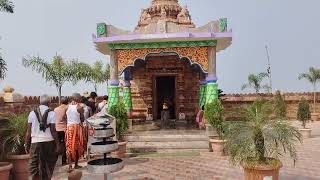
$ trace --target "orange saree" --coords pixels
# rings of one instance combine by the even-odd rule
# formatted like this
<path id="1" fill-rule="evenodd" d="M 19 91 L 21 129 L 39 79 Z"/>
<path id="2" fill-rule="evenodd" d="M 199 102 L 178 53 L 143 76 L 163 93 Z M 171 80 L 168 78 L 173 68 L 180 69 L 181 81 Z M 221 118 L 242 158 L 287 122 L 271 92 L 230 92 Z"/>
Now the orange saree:
<path id="1" fill-rule="evenodd" d="M 79 158 L 84 155 L 84 145 L 85 143 L 83 127 L 81 125 L 77 124 L 67 125 L 66 136 L 66 153 L 67 157 L 70 157 L 71 155 L 71 160 L 73 161 L 77 160 L 76 159 L 77 154 Z"/>

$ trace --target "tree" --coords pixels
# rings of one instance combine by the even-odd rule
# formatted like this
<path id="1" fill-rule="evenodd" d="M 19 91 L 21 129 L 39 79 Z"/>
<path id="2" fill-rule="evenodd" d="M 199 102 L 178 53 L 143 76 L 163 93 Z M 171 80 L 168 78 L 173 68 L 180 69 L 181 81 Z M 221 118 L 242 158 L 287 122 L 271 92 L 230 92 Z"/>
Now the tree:
<path id="1" fill-rule="evenodd" d="M 4 79 L 6 75 L 7 68 L 7 64 L 6 63 L 2 58 L 0 53 L 0 79 Z"/>
<path id="2" fill-rule="evenodd" d="M 14 6 L 12 2 L 8 0 L 0 0 L 0 12 L 4 12 L 13 13 L 14 11 Z"/>
<path id="3" fill-rule="evenodd" d="M 306 124 L 309 120 L 311 116 L 310 115 L 310 107 L 308 102 L 305 98 L 301 98 L 301 99 L 298 105 L 297 119 L 302 122 L 302 125 L 304 129 L 306 128 Z"/>
<path id="4" fill-rule="evenodd" d="M 67 82 L 73 82 L 75 85 L 77 81 L 78 81 L 88 76 L 87 67 L 88 67 L 86 64 L 73 60 L 69 62 L 65 62 L 61 56 L 55 55 L 51 63 L 47 62 L 39 57 L 23 58 L 22 62 L 24 67 L 29 67 L 34 71 L 41 74 L 45 81 L 50 83 L 54 85 L 57 89 L 58 94 L 59 98 L 59 102 L 60 102 L 62 90 L 63 85 Z"/>
<path id="5" fill-rule="evenodd" d="M 8 0 L 0 0 L 0 12 L 4 12 L 13 13 L 14 6 L 12 2 Z M 1 53 L 0 56 L 0 79 L 4 79 L 6 75 L 7 67 L 7 65 L 3 58 L 2 60 Z"/>
<path id="6" fill-rule="evenodd" d="M 301 73 L 298 78 L 299 80 L 304 79 L 308 80 L 312 85 L 313 87 L 313 111 L 315 114 L 316 110 L 316 85 L 318 81 L 319 83 L 320 79 L 320 69 L 314 68 L 315 67 L 310 67 L 309 70 L 309 72 L 305 73 Z"/>
<path id="7" fill-rule="evenodd" d="M 263 80 L 267 77 L 268 77 L 268 73 L 264 72 L 258 74 L 257 75 L 255 74 L 249 74 L 248 78 L 248 82 L 247 84 L 243 84 L 241 88 L 243 90 L 247 88 L 254 88 L 255 92 L 258 93 L 260 92 L 262 88 L 267 90 L 268 91 L 270 90 L 270 86 L 266 84 L 264 85 L 261 84 Z"/>
<path id="8" fill-rule="evenodd" d="M 274 112 L 276 117 L 282 119 L 286 119 L 286 102 L 285 104 L 284 98 L 281 94 L 280 91 L 277 91 L 275 96 L 274 105 Z"/>
<path id="9" fill-rule="evenodd" d="M 106 68 L 103 68 L 103 64 L 102 61 L 97 61 L 90 67 L 89 68 L 89 74 L 87 78 L 86 76 L 86 81 L 89 82 L 91 82 L 93 84 L 95 92 L 97 92 L 97 88 L 99 84 L 105 83 L 109 80 L 110 74 L 110 67 L 108 63 L 106 66 Z"/>

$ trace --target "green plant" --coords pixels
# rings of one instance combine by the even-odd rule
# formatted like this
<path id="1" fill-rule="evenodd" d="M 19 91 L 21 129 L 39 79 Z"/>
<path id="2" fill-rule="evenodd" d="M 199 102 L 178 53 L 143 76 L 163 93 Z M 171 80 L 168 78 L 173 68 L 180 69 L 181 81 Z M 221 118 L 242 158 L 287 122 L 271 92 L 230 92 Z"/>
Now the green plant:
<path id="1" fill-rule="evenodd" d="M 5 78 L 7 69 L 7 65 L 5 61 L 4 62 L 4 58 L 3 60 L 0 53 L 0 80 Z"/>
<path id="2" fill-rule="evenodd" d="M 299 80 L 304 79 L 308 80 L 312 85 L 313 87 L 313 97 L 314 95 L 313 100 L 314 103 L 313 107 L 313 111 L 315 114 L 316 110 L 316 85 L 318 81 L 319 83 L 320 79 L 320 69 L 314 68 L 315 67 L 310 67 L 309 70 L 309 72 L 300 74 L 298 78 Z"/>
<path id="3" fill-rule="evenodd" d="M 126 111 L 124 103 L 121 101 L 120 100 L 117 104 L 110 107 L 109 114 L 115 117 L 116 119 L 116 130 L 117 136 L 119 140 L 124 140 L 124 135 L 126 131 L 128 128 L 128 120 L 127 111 Z"/>
<path id="4" fill-rule="evenodd" d="M 14 12 L 14 6 L 12 2 L 8 0 L 0 0 L 0 13 L 1 11 L 5 12 L 12 13 Z"/>
<path id="5" fill-rule="evenodd" d="M 309 122 L 310 116 L 310 107 L 308 102 L 305 98 L 301 98 L 301 99 L 298 105 L 297 119 L 302 122 L 303 129 L 304 128 L 306 128 L 306 124 L 308 120 Z"/>
<path id="6" fill-rule="evenodd" d="M 103 64 L 102 61 L 96 61 L 89 69 L 89 74 L 86 78 L 86 81 L 91 83 L 95 86 L 94 87 L 95 92 L 97 92 L 97 88 L 99 84 L 106 83 L 108 80 L 110 76 L 110 68 L 109 64 L 105 66 L 107 67 L 105 68 L 103 68 Z"/>
<path id="7" fill-rule="evenodd" d="M 219 99 L 215 99 L 213 102 L 206 104 L 205 108 L 204 115 L 210 125 L 215 128 L 220 139 L 222 139 L 223 138 L 225 126 L 223 112 L 224 114 L 224 109 L 222 104 L 220 100 Z"/>
<path id="8" fill-rule="evenodd" d="M 24 151 L 24 138 L 27 130 L 28 124 L 28 113 L 21 113 L 23 114 L 15 115 L 17 114 L 12 114 L 5 123 L 3 127 L 2 126 L 0 130 L 1 138 L 2 152 L 7 153 L 22 154 L 26 153 Z"/>
<path id="9" fill-rule="evenodd" d="M 283 97 L 280 92 L 281 91 L 277 91 L 275 96 L 274 105 L 274 112 L 276 117 L 282 119 L 286 119 L 286 104 Z"/>
<path id="10" fill-rule="evenodd" d="M 77 81 L 84 79 L 88 76 L 88 69 L 90 68 L 87 64 L 83 63 L 80 63 L 74 60 L 69 62 L 65 62 L 61 56 L 57 55 L 53 57 L 52 63 L 47 62 L 39 57 L 23 58 L 22 62 L 24 67 L 31 67 L 31 69 L 42 75 L 42 78 L 44 78 L 46 82 L 52 83 L 57 89 L 58 94 L 59 98 L 59 103 L 61 99 L 62 88 L 63 86 L 66 82 L 73 82 L 75 85 Z"/>
<path id="11" fill-rule="evenodd" d="M 248 78 L 248 82 L 247 84 L 243 84 L 241 88 L 243 90 L 247 88 L 253 88 L 257 94 L 258 93 L 259 93 L 263 87 L 265 89 L 268 91 L 270 90 L 270 86 L 266 84 L 264 85 L 261 84 L 263 80 L 267 77 L 268 77 L 268 73 L 264 72 L 258 74 L 257 75 L 253 74 L 249 74 Z"/>
<path id="12" fill-rule="evenodd" d="M 237 165 L 242 165 L 255 166 L 261 164 L 279 166 L 279 157 L 288 152 L 290 156 L 294 161 L 297 159 L 297 155 L 295 147 L 295 143 L 301 140 L 301 135 L 298 130 L 285 121 L 277 119 L 271 119 L 273 111 L 271 103 L 262 99 L 258 99 L 252 104 L 240 108 L 236 111 L 240 117 L 241 121 L 230 124 L 226 133 L 226 137 L 227 141 L 225 146 L 232 164 Z"/>

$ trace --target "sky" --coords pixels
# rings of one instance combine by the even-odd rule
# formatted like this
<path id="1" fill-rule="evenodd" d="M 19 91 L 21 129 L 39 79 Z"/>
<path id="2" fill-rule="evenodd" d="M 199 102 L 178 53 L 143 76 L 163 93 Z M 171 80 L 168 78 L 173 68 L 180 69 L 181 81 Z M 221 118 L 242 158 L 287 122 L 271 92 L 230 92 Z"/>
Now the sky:
<path id="1" fill-rule="evenodd" d="M 253 92 L 249 90 L 241 91 L 241 85 L 247 81 L 248 74 L 266 71 L 267 61 L 265 45 L 269 47 L 271 60 L 273 88 L 286 92 L 302 92 L 311 90 L 311 86 L 307 81 L 298 80 L 299 73 L 306 72 L 310 66 L 320 67 L 320 26 L 319 22 L 320 16 L 320 0 L 315 0 L 194 0 L 179 0 L 181 5 L 187 5 L 193 20 L 197 26 L 201 26 L 212 20 L 216 20 L 222 17 L 228 18 L 228 26 L 233 32 L 233 43 L 229 48 L 217 54 L 217 73 L 219 80 L 219 87 L 227 93 Z M 76 59 L 90 64 L 100 59 L 107 64 L 110 58 L 96 51 L 92 39 L 92 34 L 96 32 L 96 23 L 105 22 L 126 30 L 133 30 L 139 19 L 141 9 L 150 6 L 151 0 L 27 0 L 13 0 L 15 7 L 15 14 L 0 13 L 0 47 L 3 58 L 7 61 L 9 70 L 6 79 L 0 82 L 0 88 L 10 84 L 19 93 L 25 95 L 37 95 L 45 93 L 56 96 L 56 88 L 44 81 L 39 74 L 23 67 L 21 62 L 22 57 L 39 56 L 49 61 L 56 54 L 60 54 L 66 59 Z M 66 84 L 63 88 L 63 95 L 69 95 L 74 92 L 93 91 L 93 85 L 81 82 L 76 85 Z M 106 93 L 107 85 L 100 85 L 97 93 L 101 95 Z"/>

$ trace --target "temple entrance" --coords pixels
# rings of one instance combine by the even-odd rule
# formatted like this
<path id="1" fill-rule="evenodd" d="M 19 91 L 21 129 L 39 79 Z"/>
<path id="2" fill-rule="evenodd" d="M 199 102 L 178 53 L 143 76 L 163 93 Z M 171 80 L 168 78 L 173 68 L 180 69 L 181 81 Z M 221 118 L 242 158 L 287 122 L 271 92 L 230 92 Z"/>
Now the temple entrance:
<path id="1" fill-rule="evenodd" d="M 154 106 L 156 107 L 154 113 L 154 117 L 156 117 L 156 119 L 161 119 L 161 112 L 163 108 L 163 104 L 166 103 L 169 109 L 170 113 L 170 119 L 175 119 L 176 117 L 176 106 L 175 108 L 176 103 L 175 99 L 176 93 L 176 76 L 169 76 L 163 75 L 165 76 L 156 76 L 154 79 L 154 86 L 155 84 L 154 90 L 155 94 L 154 98 Z"/>

